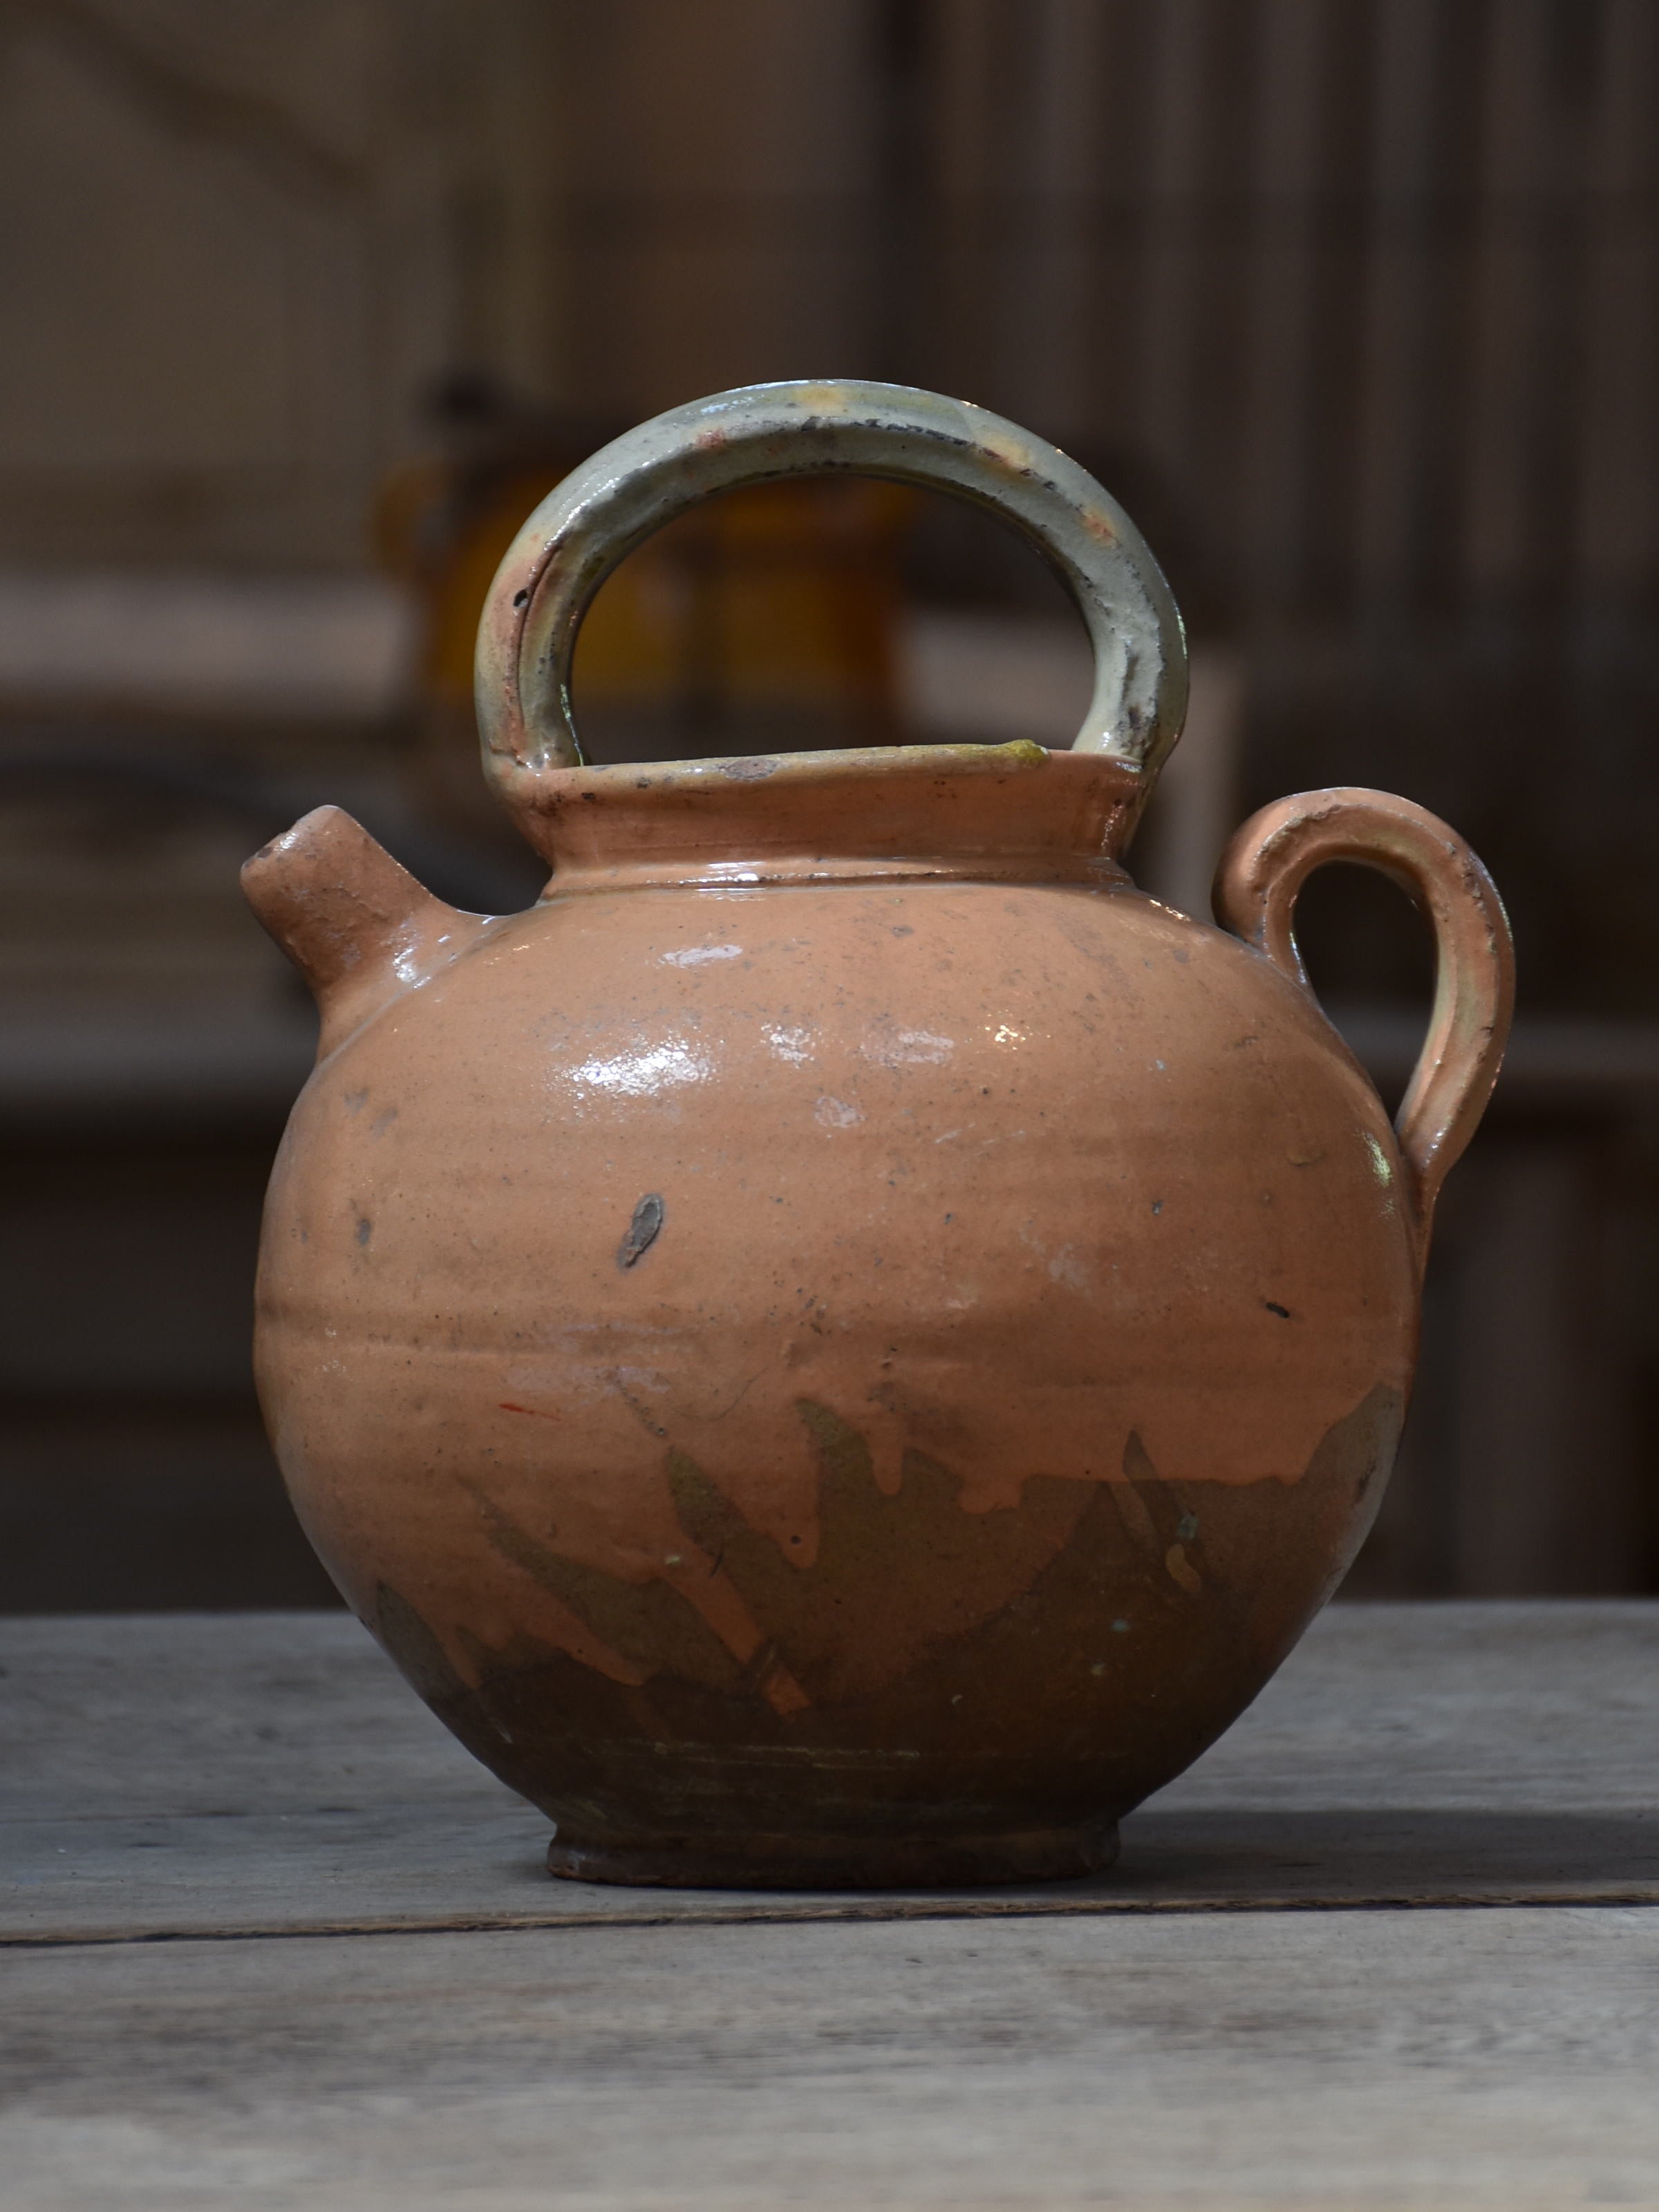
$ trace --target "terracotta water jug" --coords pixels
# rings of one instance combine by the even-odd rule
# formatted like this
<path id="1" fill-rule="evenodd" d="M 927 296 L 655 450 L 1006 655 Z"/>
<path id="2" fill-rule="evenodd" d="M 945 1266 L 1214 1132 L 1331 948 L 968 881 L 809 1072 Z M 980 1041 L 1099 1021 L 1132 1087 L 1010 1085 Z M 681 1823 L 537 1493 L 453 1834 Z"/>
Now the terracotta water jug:
<path id="1" fill-rule="evenodd" d="M 1455 833 L 1407 800 L 1346 788 L 1284 799 L 1237 833 L 1218 879 L 1218 930 L 1137 892 L 1122 857 L 1185 703 L 1184 641 L 1171 596 L 1137 531 L 1097 483 L 1052 447 L 979 409 L 891 386 L 756 386 L 681 408 L 617 441 L 542 502 L 502 563 L 480 631 L 477 694 L 488 773 L 551 875 L 533 911 L 489 920 L 443 906 L 338 811 L 315 812 L 248 863 L 251 901 L 317 992 L 322 1037 L 270 1182 L 258 1283 L 258 1370 L 269 1425 L 300 1518 L 346 1598 L 432 1707 L 488 1767 L 551 1816 L 555 1873 L 623 1882 L 832 1887 L 1018 1881 L 1099 1870 L 1123 1814 L 1194 1759 L 1257 1693 L 1345 1571 L 1378 1505 L 1413 1377 L 1421 1273 L 1436 1193 L 1489 1096 L 1511 1007 L 1510 943 L 1489 878 Z M 1073 747 L 923 745 L 636 767 L 584 765 L 572 720 L 568 671 L 580 615 L 606 572 L 659 524 L 724 487 L 840 470 L 963 494 L 1022 528 L 1069 583 L 1093 641 L 1098 682 Z M 1400 879 L 1433 921 L 1439 977 L 1426 1046 L 1395 1124 L 1310 993 L 1291 929 L 1297 890 L 1316 866 L 1363 861 Z"/>

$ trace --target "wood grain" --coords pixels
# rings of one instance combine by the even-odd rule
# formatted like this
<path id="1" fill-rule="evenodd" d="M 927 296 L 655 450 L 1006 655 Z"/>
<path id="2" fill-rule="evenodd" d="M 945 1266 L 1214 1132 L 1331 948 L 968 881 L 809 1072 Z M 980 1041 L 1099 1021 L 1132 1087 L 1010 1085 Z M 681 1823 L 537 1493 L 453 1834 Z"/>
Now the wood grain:
<path id="1" fill-rule="evenodd" d="M 233 2204 L 241 2212 L 747 2212 L 1160 2207 L 1160 2212 L 1559 2211 L 1574 2204 L 1658 2205 L 1659 1914 L 1571 1907 L 1553 1911 L 1355 1912 L 768 1927 L 597 1928 L 487 1935 L 188 1943 L 13 1954 L 6 1963 L 0 2070 L 11 2092 L 0 2130 L 7 2212 L 188 2212 Z"/>

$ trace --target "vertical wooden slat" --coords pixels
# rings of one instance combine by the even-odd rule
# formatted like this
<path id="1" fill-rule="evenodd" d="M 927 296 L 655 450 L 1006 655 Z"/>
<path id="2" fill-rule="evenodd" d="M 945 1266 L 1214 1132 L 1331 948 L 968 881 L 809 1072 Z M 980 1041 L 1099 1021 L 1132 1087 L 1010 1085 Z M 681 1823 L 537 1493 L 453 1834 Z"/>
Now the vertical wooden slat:
<path id="1" fill-rule="evenodd" d="M 1455 1423 L 1445 1477 L 1455 1487 L 1453 1588 L 1462 1595 L 1616 1592 L 1637 1587 L 1640 1503 L 1630 1431 L 1632 1366 L 1607 1303 L 1608 1206 L 1593 1143 L 1553 1133 L 1494 1141 L 1462 1164 L 1464 1210 L 1471 1231 L 1459 1270 Z"/>
<path id="2" fill-rule="evenodd" d="M 871 374 L 893 380 L 927 381 L 925 358 L 939 295 L 933 227 L 930 220 L 934 145 L 934 92 L 939 72 L 937 9 L 927 0 L 872 0 L 865 64 L 868 76 L 869 149 L 863 237 L 866 257 L 866 361 Z"/>
<path id="3" fill-rule="evenodd" d="M 1153 461 L 1178 480 L 1187 477 L 1194 442 L 1198 324 L 1208 306 L 1200 295 L 1194 240 L 1195 215 L 1204 180 L 1204 57 L 1211 10 L 1207 0 L 1164 0 L 1156 15 L 1145 94 L 1147 124 L 1144 183 L 1146 206 L 1139 324 L 1139 389 L 1136 412 L 1140 439 Z"/>
<path id="4" fill-rule="evenodd" d="M 1159 125 L 1149 97 L 1150 76 L 1160 28 L 1158 14 L 1139 0 L 1103 0 L 1091 162 L 1092 198 L 1079 243 L 1088 262 L 1079 334 L 1079 420 L 1067 434 L 1115 457 L 1144 443 L 1146 313 L 1154 264 L 1148 249 L 1149 185 Z"/>
<path id="5" fill-rule="evenodd" d="M 1045 38 L 1052 34 L 1052 9 L 1045 0 L 998 0 L 986 27 L 981 168 L 969 192 L 977 239 L 979 281 L 971 305 L 981 381 L 980 398 L 1005 412 L 1019 415 L 1030 369 L 1027 344 L 1012 340 L 1011 325 L 1031 260 L 1039 219 L 1034 192 L 1034 152 L 1038 131 Z M 1041 343 L 1036 331 L 1029 333 L 1030 345 Z"/>
<path id="6" fill-rule="evenodd" d="M 1323 0 L 1262 0 L 1256 27 L 1255 76 L 1249 89 L 1251 113 L 1250 177 L 1254 204 L 1249 252 L 1249 356 L 1243 384 L 1242 520 L 1257 594 L 1292 600 L 1307 581 L 1316 272 L 1321 183 L 1321 119 L 1328 46 L 1334 20 Z"/>
<path id="7" fill-rule="evenodd" d="M 1352 523 L 1356 492 L 1359 391 L 1364 347 L 1364 273 L 1370 240 L 1363 208 L 1370 161 L 1370 81 L 1377 0 L 1358 0 L 1358 4 L 1331 13 L 1329 35 L 1321 74 L 1317 199 L 1311 222 L 1307 426 L 1302 565 L 1296 587 L 1298 603 L 1321 621 L 1351 619 L 1352 606 Z"/>
<path id="8" fill-rule="evenodd" d="M 1465 504 L 1462 465 L 1466 447 L 1474 307 L 1471 262 L 1474 209 L 1479 196 L 1482 142 L 1477 128 L 1488 48 L 1487 25 L 1492 0 L 1438 0 L 1435 77 L 1425 92 L 1432 103 L 1433 123 L 1420 228 L 1427 301 L 1415 447 L 1411 561 L 1413 612 L 1435 619 L 1462 607 L 1467 593 L 1462 527 Z"/>
<path id="9" fill-rule="evenodd" d="M 985 131 L 994 97 L 994 33 L 1002 0 L 934 0 L 929 24 L 935 59 L 932 86 L 932 173 L 936 192 L 947 204 L 964 201 L 981 181 L 986 161 Z"/>
<path id="10" fill-rule="evenodd" d="M 994 252 L 988 229 L 984 185 L 996 172 L 998 149 L 998 62 L 1004 0 L 936 0 L 931 21 L 934 48 L 932 85 L 932 189 L 935 200 L 931 230 L 934 241 L 935 322 L 920 357 L 928 367 L 915 371 L 961 396 L 980 399 L 989 393 L 988 319 L 982 306 L 994 281 Z"/>
<path id="11" fill-rule="evenodd" d="M 1491 9 L 1479 125 L 1480 146 L 1480 199 L 1471 265 L 1474 320 L 1464 428 L 1462 556 L 1468 589 L 1479 606 L 1518 606 L 1534 580 L 1540 381 L 1547 373 L 1549 302 L 1543 286 L 1544 240 L 1540 226 L 1550 216 L 1550 132 L 1545 80 L 1547 0 L 1502 0 Z"/>
<path id="12" fill-rule="evenodd" d="M 556 386 L 552 375 L 562 348 L 554 319 L 564 305 L 563 289 L 547 281 L 548 263 L 558 249 L 553 220 L 563 136 L 550 110 L 550 89 L 557 87 L 558 16 L 528 0 L 507 0 L 483 15 L 471 35 L 482 84 L 472 152 L 484 173 L 473 198 L 477 216 L 465 243 L 467 262 L 488 278 L 486 299 L 480 303 L 475 356 L 490 364 L 515 392 L 542 398 Z"/>
<path id="13" fill-rule="evenodd" d="M 1586 168 L 1589 210 L 1585 267 L 1582 403 L 1576 416 L 1576 510 L 1572 521 L 1573 562 L 1582 594 L 1594 605 L 1651 607 L 1659 583 L 1659 263 L 1654 205 L 1659 191 L 1659 10 L 1650 0 L 1603 0 L 1605 26 Z"/>
<path id="14" fill-rule="evenodd" d="M 1007 176 L 1015 220 L 1006 230 L 1000 295 L 1001 353 L 999 382 L 1013 408 L 1048 434 L 1070 435 L 1088 424 L 1091 403 L 1098 404 L 1082 362 L 1079 334 L 1095 245 L 1086 228 L 1091 194 L 1091 161 L 1109 18 L 1097 0 L 1029 0 L 1021 9 L 1020 82 L 1007 88 L 1006 97 L 1018 100 L 1018 127 Z"/>
<path id="15" fill-rule="evenodd" d="M 1255 555 L 1256 516 L 1250 511 L 1243 464 L 1250 404 L 1248 371 L 1251 305 L 1252 116 L 1249 88 L 1253 85 L 1259 0 L 1211 0 L 1200 70 L 1200 159 L 1188 241 L 1192 297 L 1198 305 L 1188 330 L 1192 359 L 1188 448 L 1171 476 L 1189 513 L 1202 516 L 1207 541 L 1228 550 L 1231 601 L 1248 609 L 1269 599 Z"/>
<path id="16" fill-rule="evenodd" d="M 1376 611 L 1399 611 L 1409 598 L 1413 580 L 1414 519 L 1419 508 L 1430 320 L 1433 308 L 1428 229 L 1434 172 L 1440 16 L 1444 0 L 1384 0 L 1376 16 L 1366 266 L 1352 546 L 1358 601 Z"/>

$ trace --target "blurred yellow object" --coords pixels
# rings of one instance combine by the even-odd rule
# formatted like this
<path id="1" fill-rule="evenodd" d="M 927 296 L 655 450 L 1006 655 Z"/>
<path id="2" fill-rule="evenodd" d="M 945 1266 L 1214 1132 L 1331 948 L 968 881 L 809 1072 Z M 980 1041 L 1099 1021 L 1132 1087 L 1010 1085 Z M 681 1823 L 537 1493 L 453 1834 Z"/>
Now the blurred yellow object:
<path id="1" fill-rule="evenodd" d="M 645 541 L 605 583 L 585 621 L 575 662 L 578 714 L 599 757 L 663 757 L 665 754 L 890 741 L 896 734 L 896 641 L 900 598 L 899 552 L 916 495 L 902 486 L 863 479 L 825 477 L 744 489 L 711 501 Z M 479 613 L 499 562 L 527 514 L 566 471 L 539 456 L 533 463 L 501 455 L 487 465 L 439 460 L 415 464 L 388 482 L 376 520 L 383 562 L 416 589 L 424 613 L 420 680 L 435 725 L 470 724 L 473 649 Z"/>

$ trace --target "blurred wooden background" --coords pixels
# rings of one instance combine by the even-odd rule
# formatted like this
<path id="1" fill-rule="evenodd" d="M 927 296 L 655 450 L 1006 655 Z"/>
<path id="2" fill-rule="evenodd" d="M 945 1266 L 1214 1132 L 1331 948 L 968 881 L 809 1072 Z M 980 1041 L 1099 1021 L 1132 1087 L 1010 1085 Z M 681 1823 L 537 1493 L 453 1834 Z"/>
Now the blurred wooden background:
<path id="1" fill-rule="evenodd" d="M 254 1604 L 327 1597 L 274 1485 L 246 1376 L 247 1289 L 264 1164 L 307 1051 L 304 1005 L 236 899 L 234 863 L 309 803 L 337 797 L 450 896 L 490 906 L 535 887 L 483 819 L 434 780 L 419 605 L 379 567 L 375 520 L 410 470 L 533 467 L 697 392 L 776 375 L 876 374 L 955 391 L 1026 422 L 1094 465 L 1152 538 L 1191 618 L 1209 704 L 1148 845 L 1157 880 L 1193 898 L 1221 819 L 1282 790 L 1338 781 L 1401 788 L 1455 820 L 1490 861 L 1516 915 L 1523 1022 L 1491 1124 L 1449 1190 L 1429 1297 L 1424 1380 L 1398 1481 L 1352 1587 L 1370 1594 L 1659 1589 L 1659 939 L 1652 868 L 1659 809 L 1659 8 L 1630 0 L 0 0 L 0 1606 Z M 895 557 L 890 685 L 878 733 L 1068 736 L 1079 646 L 1057 586 L 983 519 L 927 502 Z M 1317 980 L 1385 1085 L 1400 1081 L 1421 1013 L 1425 951 L 1389 889 L 1341 872 L 1310 892 L 1305 931 Z"/>

